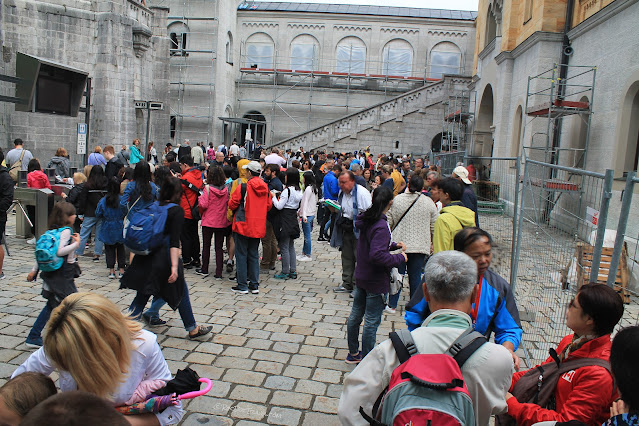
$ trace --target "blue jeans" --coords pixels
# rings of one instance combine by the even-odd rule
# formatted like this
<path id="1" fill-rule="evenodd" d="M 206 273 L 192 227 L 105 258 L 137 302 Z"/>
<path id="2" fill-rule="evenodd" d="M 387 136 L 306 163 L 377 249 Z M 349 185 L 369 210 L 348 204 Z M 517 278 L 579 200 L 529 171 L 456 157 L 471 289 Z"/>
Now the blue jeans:
<path id="1" fill-rule="evenodd" d="M 83 255 L 85 250 L 86 244 L 91 233 L 91 231 L 95 226 L 94 253 L 96 255 L 102 255 L 103 251 L 103 243 L 98 237 L 102 224 L 102 220 L 95 217 L 89 217 L 85 216 L 81 226 L 80 237 L 81 240 L 80 245 L 76 252 L 79 255 Z"/>
<path id="2" fill-rule="evenodd" d="M 362 336 L 362 356 L 365 356 L 375 347 L 377 330 L 380 325 L 385 304 L 383 294 L 377 294 L 369 293 L 365 290 L 355 285 L 353 293 L 353 303 L 351 312 L 347 322 L 347 339 L 349 351 L 352 355 L 358 353 L 359 343 L 359 328 L 363 318 L 364 322 Z"/>
<path id="3" fill-rule="evenodd" d="M 412 298 L 415 292 L 422 282 L 422 275 L 426 258 L 426 254 L 416 253 L 407 253 L 408 262 L 401 265 L 398 269 L 399 273 L 402 274 L 407 273 L 410 291 L 410 298 Z M 401 288 L 398 293 L 394 295 L 389 295 L 388 306 L 394 309 L 397 307 L 401 292 Z"/>
<path id="4" fill-rule="evenodd" d="M 247 237 L 234 232 L 236 267 L 236 273 L 237 287 L 241 290 L 247 290 L 249 287 L 248 282 L 252 288 L 257 288 L 259 285 L 259 249 L 260 239 Z"/>
<path id="5" fill-rule="evenodd" d="M 144 314 L 151 319 L 155 319 L 153 318 L 159 319 L 159 312 L 160 310 L 166 303 L 162 298 L 154 296 L 150 307 L 148 310 L 146 310 Z"/>
<path id="6" fill-rule="evenodd" d="M 311 233 L 313 225 L 314 216 L 307 216 L 307 222 L 302 221 L 302 229 L 304 236 L 303 254 L 310 257 L 311 255 Z"/>
<path id="7" fill-rule="evenodd" d="M 178 307 L 178 311 L 182 320 L 185 329 L 189 332 L 195 329 L 197 326 L 191 307 L 188 288 L 186 281 L 184 281 L 184 294 L 179 306 Z M 132 317 L 139 319 L 143 311 L 146 304 L 151 296 L 142 294 L 138 292 L 132 302 L 129 309 Z M 154 301 L 154 303 L 161 301 L 165 302 L 159 298 Z"/>
<path id="8" fill-rule="evenodd" d="M 40 343 L 42 337 L 41 335 L 44 328 L 52 313 L 52 309 L 48 301 L 36 319 L 34 324 L 27 337 L 26 341 L 30 343 Z"/>

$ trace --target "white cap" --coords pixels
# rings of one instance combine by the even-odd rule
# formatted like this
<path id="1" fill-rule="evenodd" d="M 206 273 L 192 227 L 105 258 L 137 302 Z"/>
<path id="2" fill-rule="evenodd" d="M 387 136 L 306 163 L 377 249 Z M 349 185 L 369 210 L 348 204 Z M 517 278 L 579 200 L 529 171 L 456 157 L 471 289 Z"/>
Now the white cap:
<path id="1" fill-rule="evenodd" d="M 260 173 L 262 169 L 260 163 L 256 161 L 251 161 L 247 164 L 242 166 L 242 168 L 247 169 L 255 173 Z"/>
<path id="2" fill-rule="evenodd" d="M 472 184 L 468 177 L 469 175 L 468 170 L 463 166 L 458 166 L 453 170 L 453 174 L 461 179 L 464 183 L 468 184 Z"/>

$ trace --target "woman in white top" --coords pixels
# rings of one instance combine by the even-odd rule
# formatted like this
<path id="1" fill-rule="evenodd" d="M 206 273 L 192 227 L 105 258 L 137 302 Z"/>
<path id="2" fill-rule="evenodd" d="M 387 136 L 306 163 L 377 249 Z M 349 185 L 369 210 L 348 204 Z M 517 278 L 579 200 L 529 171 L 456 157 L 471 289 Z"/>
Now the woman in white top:
<path id="1" fill-rule="evenodd" d="M 76 293 L 66 297 L 58 307 L 52 312 L 44 339 L 44 346 L 35 352 L 13 373 L 12 378 L 28 371 L 39 372 L 49 376 L 55 369 L 59 374 L 59 386 L 61 391 L 81 390 L 95 394 L 112 402 L 114 406 L 121 406 L 130 400 L 140 383 L 147 380 L 161 380 L 166 382 L 173 379 L 154 334 L 141 328 L 141 324 L 124 315 L 114 303 L 100 295 L 88 293 Z M 176 425 L 183 416 L 182 404 L 178 403 L 157 414 L 141 414 L 132 416 L 129 423 L 139 425 Z"/>
<path id="2" fill-rule="evenodd" d="M 314 174 L 310 171 L 308 171 L 303 174 L 305 189 L 300 206 L 299 215 L 302 220 L 302 228 L 304 236 L 303 255 L 297 258 L 298 261 L 311 261 L 311 234 L 314 218 L 317 212 L 318 195 L 319 191 L 316 183 Z"/>
<path id="3" fill-rule="evenodd" d="M 296 255 L 294 245 L 294 240 L 300 237 L 300 231 L 297 214 L 302 198 L 302 192 L 300 188 L 300 177 L 298 169 L 294 168 L 288 168 L 285 175 L 286 176 L 285 183 L 286 186 L 278 198 L 276 190 L 271 191 L 273 195 L 273 207 L 280 210 L 278 224 L 274 226 L 274 232 L 279 244 L 282 264 L 282 271 L 274 276 L 277 279 L 297 279 L 296 264 Z"/>

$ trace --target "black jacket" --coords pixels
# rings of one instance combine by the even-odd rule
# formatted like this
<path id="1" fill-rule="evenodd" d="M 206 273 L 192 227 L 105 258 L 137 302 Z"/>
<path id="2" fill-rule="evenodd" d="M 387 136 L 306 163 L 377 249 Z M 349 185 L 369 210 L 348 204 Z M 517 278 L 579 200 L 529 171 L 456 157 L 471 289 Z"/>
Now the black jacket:
<path id="1" fill-rule="evenodd" d="M 0 221 L 7 221 L 7 211 L 11 205 L 13 201 L 14 191 L 14 187 L 15 183 L 10 176 L 6 167 L 0 166 Z"/>
<path id="2" fill-rule="evenodd" d="M 109 181 L 112 177 L 117 176 L 118 172 L 124 165 L 118 157 L 114 157 L 106 163 L 105 170 L 105 174 L 106 176 Z"/>

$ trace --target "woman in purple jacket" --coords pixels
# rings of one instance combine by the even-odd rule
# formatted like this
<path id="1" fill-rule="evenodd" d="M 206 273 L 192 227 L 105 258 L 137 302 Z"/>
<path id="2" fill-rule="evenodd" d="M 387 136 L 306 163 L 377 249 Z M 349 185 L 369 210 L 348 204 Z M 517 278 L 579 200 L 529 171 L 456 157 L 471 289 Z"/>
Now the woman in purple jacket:
<path id="1" fill-rule="evenodd" d="M 391 234 L 385 214 L 391 207 L 393 198 L 392 190 L 384 186 L 374 189 L 372 200 L 372 206 L 366 211 L 358 216 L 355 225 L 360 231 L 357 248 L 357 262 L 355 272 L 356 286 L 353 292 L 353 305 L 347 324 L 347 336 L 349 352 L 345 361 L 350 364 L 358 363 L 374 348 L 377 332 L 385 305 L 385 294 L 389 293 L 390 281 L 390 270 L 407 261 L 406 253 L 393 254 L 389 251 L 406 248 L 404 244 L 391 242 Z M 364 318 L 364 324 L 362 336 L 362 350 L 359 352 L 359 328 Z"/>

